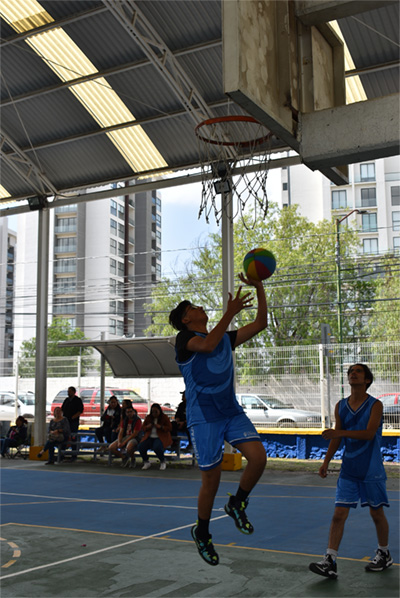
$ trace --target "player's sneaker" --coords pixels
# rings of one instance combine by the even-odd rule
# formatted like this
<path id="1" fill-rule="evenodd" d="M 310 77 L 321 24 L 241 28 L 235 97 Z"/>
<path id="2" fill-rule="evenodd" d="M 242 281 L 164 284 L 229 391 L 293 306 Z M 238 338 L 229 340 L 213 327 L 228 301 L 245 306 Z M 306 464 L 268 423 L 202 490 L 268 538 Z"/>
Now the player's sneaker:
<path id="1" fill-rule="evenodd" d="M 238 501 L 235 496 L 230 495 L 230 499 L 224 508 L 227 514 L 234 519 L 236 527 L 240 530 L 239 531 L 247 535 L 251 534 L 255 531 L 252 525 L 248 519 L 245 510 L 248 504 L 248 500 L 242 501 Z"/>
<path id="2" fill-rule="evenodd" d="M 214 548 L 211 535 L 208 536 L 207 540 L 202 540 L 197 537 L 196 532 L 198 526 L 196 523 L 191 529 L 191 534 L 200 555 L 206 563 L 210 565 L 215 566 L 219 564 L 219 557 Z"/>
<path id="3" fill-rule="evenodd" d="M 390 551 L 385 552 L 378 548 L 375 556 L 365 567 L 366 571 L 381 571 L 389 567 L 393 564 L 393 560 L 389 552 Z"/>
<path id="4" fill-rule="evenodd" d="M 331 555 L 327 554 L 322 561 L 318 562 L 311 563 L 309 566 L 310 571 L 319 575 L 333 579 L 337 579 L 337 568 L 336 561 L 334 561 Z"/>
<path id="5" fill-rule="evenodd" d="M 165 470 L 166 468 L 166 462 L 161 462 L 160 466 L 160 470 Z"/>
<path id="6" fill-rule="evenodd" d="M 147 461 L 143 463 L 142 470 L 146 470 L 150 468 L 151 466 L 150 462 L 148 461 Z"/>

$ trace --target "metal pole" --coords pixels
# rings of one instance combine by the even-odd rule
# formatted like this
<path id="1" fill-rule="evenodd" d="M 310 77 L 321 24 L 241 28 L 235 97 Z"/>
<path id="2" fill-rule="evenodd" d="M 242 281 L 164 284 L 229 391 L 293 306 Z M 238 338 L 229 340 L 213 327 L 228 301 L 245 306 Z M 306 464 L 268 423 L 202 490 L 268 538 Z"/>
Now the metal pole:
<path id="1" fill-rule="evenodd" d="M 343 358 L 342 347 L 343 339 L 342 316 L 342 300 L 341 277 L 341 263 L 340 240 L 340 224 L 341 220 L 337 218 L 335 222 L 336 228 L 336 244 L 335 248 L 336 256 L 336 271 L 337 293 L 337 305 L 338 327 L 339 353 L 339 368 L 340 372 L 339 376 L 340 384 L 340 395 L 342 399 L 344 398 L 343 379 Z"/>
<path id="2" fill-rule="evenodd" d="M 15 363 L 15 415 L 15 420 L 16 420 L 19 414 L 19 404 L 18 400 L 19 384 L 19 356 L 18 354 Z"/>
<path id="3" fill-rule="evenodd" d="M 323 344 L 319 344 L 319 359 L 320 381 L 320 389 L 321 411 L 321 426 L 323 430 L 325 427 L 325 420 L 326 412 L 325 408 L 324 385 L 324 348 Z"/>
<path id="4" fill-rule="evenodd" d="M 37 295 L 36 340 L 35 375 L 35 411 L 34 434 L 34 442 L 36 446 L 40 446 L 44 445 L 46 437 L 46 394 L 47 370 L 48 310 L 48 281 L 49 247 L 49 209 L 43 208 L 38 211 L 38 243 L 37 276 Z"/>
<path id="5" fill-rule="evenodd" d="M 222 210 L 221 227 L 222 249 L 222 268 L 223 290 L 223 311 L 227 308 L 228 296 L 229 291 L 233 296 L 234 290 L 234 262 L 233 239 L 233 203 L 232 192 L 230 191 L 227 193 L 222 192 L 221 197 Z M 233 453 L 233 447 L 225 441 L 224 446 L 225 453 Z M 233 322 L 230 323 L 229 329 L 233 329 Z M 232 359 L 235 359 L 234 354 Z"/>

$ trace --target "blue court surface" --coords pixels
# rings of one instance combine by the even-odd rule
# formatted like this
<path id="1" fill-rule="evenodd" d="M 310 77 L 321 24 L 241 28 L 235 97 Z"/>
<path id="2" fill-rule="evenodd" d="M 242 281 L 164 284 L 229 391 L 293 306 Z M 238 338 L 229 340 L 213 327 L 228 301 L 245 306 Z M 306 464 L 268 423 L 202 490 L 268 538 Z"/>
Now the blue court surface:
<path id="1" fill-rule="evenodd" d="M 146 472 L 78 463 L 47 467 L 42 462 L 2 462 L 1 475 L 1 513 L 2 597 L 56 596 L 61 597 L 115 596 L 140 597 L 245 596 L 249 597 L 290 596 L 372 596 L 399 597 L 399 503 L 398 480 L 388 480 L 388 491 L 391 507 L 385 510 L 391 530 L 390 548 L 395 564 L 383 573 L 366 573 L 364 567 L 376 548 L 375 529 L 367 509 L 352 510 L 347 522 L 338 560 L 338 580 L 334 581 L 317 576 L 308 571 L 309 562 L 319 560 L 325 549 L 333 507 L 337 474 L 323 481 L 315 474 L 287 474 L 266 472 L 252 494 L 247 513 L 256 530 L 251 536 L 241 535 L 223 509 L 228 492 L 236 492 L 240 472 L 224 472 L 213 515 L 211 531 L 221 561 L 217 567 L 208 566 L 199 556 L 190 535 L 190 529 L 196 519 L 196 505 L 201 476 L 196 469 L 170 468 L 161 473 L 156 466 Z"/>

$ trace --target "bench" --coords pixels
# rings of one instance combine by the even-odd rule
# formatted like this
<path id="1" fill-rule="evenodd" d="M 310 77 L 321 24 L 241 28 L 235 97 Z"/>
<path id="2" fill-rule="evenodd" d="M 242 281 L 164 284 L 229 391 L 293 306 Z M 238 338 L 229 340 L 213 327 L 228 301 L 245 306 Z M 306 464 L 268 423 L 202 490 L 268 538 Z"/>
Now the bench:
<path id="1" fill-rule="evenodd" d="M 79 455 L 92 455 L 94 460 L 103 453 L 103 450 L 107 448 L 109 444 L 88 440 L 88 438 L 94 437 L 94 431 L 87 430 L 89 431 L 79 431 L 75 434 L 73 434 L 69 440 L 57 446 L 57 461 L 60 462 L 62 458 L 70 456 L 74 459 Z"/>
<path id="2" fill-rule="evenodd" d="M 61 463 L 61 458 L 70 456 L 74 459 L 79 455 L 92 455 L 95 462 L 96 458 L 104 455 L 105 451 L 108 447 L 108 443 L 100 443 L 94 440 L 88 440 L 94 437 L 94 430 L 88 430 L 86 431 L 79 431 L 74 435 L 65 443 L 57 447 L 57 461 Z M 173 454 L 175 453 L 177 461 L 181 459 L 181 454 L 187 454 L 181 445 L 181 441 L 187 441 L 187 436 L 172 436 L 173 444 L 166 449 L 165 455 L 167 459 L 174 460 Z M 108 450 L 108 465 L 111 466 L 112 462 L 115 457 Z M 190 464 L 195 465 L 195 458 L 194 453 L 190 451 L 192 455 Z"/>

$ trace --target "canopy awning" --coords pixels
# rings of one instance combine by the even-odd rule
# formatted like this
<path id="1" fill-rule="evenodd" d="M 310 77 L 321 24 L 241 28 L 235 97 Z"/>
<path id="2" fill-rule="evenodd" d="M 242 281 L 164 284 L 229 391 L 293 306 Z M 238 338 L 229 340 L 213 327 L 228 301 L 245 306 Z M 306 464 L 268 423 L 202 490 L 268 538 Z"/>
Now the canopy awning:
<path id="1" fill-rule="evenodd" d="M 125 338 L 109 340 L 64 341 L 59 343 L 59 347 L 92 347 L 102 354 L 110 366 L 115 377 L 122 378 L 147 378 L 182 377 L 175 360 L 175 337 L 151 337 L 149 338 L 137 338 L 131 339 Z"/>

